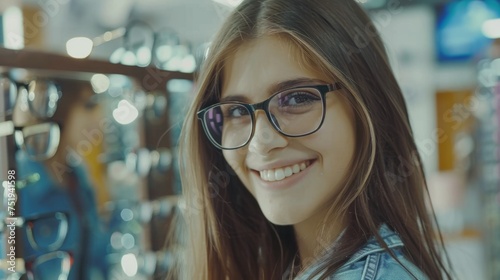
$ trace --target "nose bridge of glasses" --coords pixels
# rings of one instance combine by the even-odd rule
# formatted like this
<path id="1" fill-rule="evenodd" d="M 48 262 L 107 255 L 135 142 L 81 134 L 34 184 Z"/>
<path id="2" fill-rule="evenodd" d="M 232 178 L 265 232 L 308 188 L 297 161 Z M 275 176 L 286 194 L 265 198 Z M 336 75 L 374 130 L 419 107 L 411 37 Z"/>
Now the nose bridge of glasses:
<path id="1" fill-rule="evenodd" d="M 258 107 L 258 110 L 254 110 L 254 131 L 253 135 L 251 139 L 249 139 L 251 149 L 261 150 L 266 149 L 270 147 L 271 143 L 282 145 L 282 141 L 274 142 L 278 138 L 283 137 L 279 130 L 280 128 L 275 116 L 267 109 L 265 104 L 263 104 Z"/>
<path id="2" fill-rule="evenodd" d="M 256 131 L 258 126 L 260 129 L 262 121 L 257 121 L 260 119 L 264 119 L 265 122 L 268 122 L 267 125 L 272 126 L 273 126 L 272 123 L 271 117 L 272 119 L 274 117 L 266 110 L 265 110 L 263 106 L 258 106 L 260 107 L 253 107 L 254 109 L 253 113 L 254 115 L 254 124 Z"/>
<path id="3" fill-rule="evenodd" d="M 269 105 L 272 99 L 268 99 L 262 102 L 250 105 L 250 107 L 252 107 L 255 119 L 255 126 L 257 126 L 257 122 L 258 116 L 257 111 L 260 111 L 265 114 L 265 118 L 269 121 L 269 125 L 279 132 L 280 127 L 275 115 L 273 115 L 269 108 Z"/>

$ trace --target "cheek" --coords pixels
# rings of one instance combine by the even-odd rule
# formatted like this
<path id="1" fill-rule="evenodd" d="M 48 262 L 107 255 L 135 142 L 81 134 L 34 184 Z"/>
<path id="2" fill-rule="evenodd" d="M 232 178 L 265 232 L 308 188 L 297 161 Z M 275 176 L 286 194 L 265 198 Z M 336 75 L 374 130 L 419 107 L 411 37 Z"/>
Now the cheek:
<path id="1" fill-rule="evenodd" d="M 99 124 L 102 119 L 100 118 L 100 114 L 96 112 L 92 112 L 90 113 L 84 109 L 77 107 L 70 114 L 65 122 L 65 129 L 68 133 L 67 138 L 72 145 L 77 145 L 81 141 L 89 141 L 89 134 L 93 135 L 96 134 L 102 134 L 102 132 L 96 130 L 100 129 Z"/>
<path id="2" fill-rule="evenodd" d="M 230 150 L 232 151 L 225 150 L 223 151 L 223 155 L 227 163 L 233 170 L 238 177 L 242 180 L 244 180 L 243 175 L 245 170 L 244 159 L 245 161 L 245 156 L 241 149 L 237 150 Z"/>
<path id="3" fill-rule="evenodd" d="M 99 123 L 105 118 L 104 113 L 104 112 L 101 107 L 97 107 L 86 111 L 86 115 L 87 115 L 89 121 L 86 124 L 86 126 L 90 129 L 95 129 L 99 128 Z"/>
<path id="4" fill-rule="evenodd" d="M 75 122 L 75 126 L 76 124 L 78 126 L 80 131 L 84 129 L 86 130 L 90 130 L 99 129 L 100 127 L 99 125 L 105 117 L 102 109 L 98 107 L 96 107 L 91 109 L 83 108 L 79 108 L 78 111 L 77 118 L 80 120 Z"/>
<path id="5" fill-rule="evenodd" d="M 318 151 L 321 155 L 324 171 L 324 175 L 335 183 L 339 182 L 345 177 L 348 170 L 355 155 L 355 142 L 356 138 L 355 131 L 355 124 L 348 111 L 341 107 L 338 107 L 335 114 L 326 115 L 324 125 L 316 136 L 317 138 L 315 143 Z M 329 141 L 324 141 L 324 139 L 329 139 Z"/>

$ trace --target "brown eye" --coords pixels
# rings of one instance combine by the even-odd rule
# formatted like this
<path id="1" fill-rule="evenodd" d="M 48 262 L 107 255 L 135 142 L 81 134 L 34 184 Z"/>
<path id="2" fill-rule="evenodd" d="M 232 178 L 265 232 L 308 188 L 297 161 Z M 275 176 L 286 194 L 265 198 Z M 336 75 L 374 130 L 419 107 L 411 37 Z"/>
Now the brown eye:
<path id="1" fill-rule="evenodd" d="M 90 110 L 95 108 L 98 104 L 97 102 L 90 100 L 84 103 L 84 108 Z"/>

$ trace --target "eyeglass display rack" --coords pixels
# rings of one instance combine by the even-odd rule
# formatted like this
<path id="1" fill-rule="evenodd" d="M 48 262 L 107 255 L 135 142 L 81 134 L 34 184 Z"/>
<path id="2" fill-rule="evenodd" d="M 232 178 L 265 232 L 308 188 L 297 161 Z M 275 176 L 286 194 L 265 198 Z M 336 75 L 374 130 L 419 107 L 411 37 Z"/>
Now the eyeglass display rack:
<path id="1" fill-rule="evenodd" d="M 15 68 L 21 68 L 34 70 L 55 71 L 60 71 L 74 74 L 70 76 L 80 75 L 86 77 L 95 73 L 106 74 L 121 74 L 138 79 L 145 90 L 160 90 L 164 91 L 169 80 L 178 79 L 193 80 L 193 74 L 161 70 L 154 67 L 140 67 L 116 64 L 105 61 L 86 59 L 76 59 L 66 56 L 56 54 L 40 52 L 35 50 L 16 50 L 0 48 L 0 69 Z"/>
<path id="2" fill-rule="evenodd" d="M 477 147 L 477 160 L 479 167 L 479 177 L 480 179 L 482 207 L 486 255 L 486 259 L 489 263 L 485 264 L 487 279 L 500 279 L 500 167 L 500 147 L 499 143 L 500 139 L 500 72 L 498 72 L 500 64 L 500 58 L 495 59 L 484 59 L 478 63 L 478 87 L 476 91 L 475 99 L 478 105 L 476 110 L 479 123 L 476 139 Z"/>
<path id="3" fill-rule="evenodd" d="M 122 75 L 134 81 L 134 85 L 143 92 L 168 97 L 167 84 L 173 80 L 193 80 L 193 74 L 161 70 L 153 67 L 142 67 L 114 64 L 109 62 L 89 59 L 76 59 L 61 55 L 26 49 L 20 50 L 15 50 L 0 48 L 0 74 L 21 69 L 29 72 L 30 76 L 46 78 L 60 78 L 89 81 L 94 74 L 115 75 Z M 145 236 L 138 236 L 142 246 L 131 250 L 137 257 L 135 261 L 144 267 L 137 269 L 150 277 L 164 275 L 168 262 L 168 254 L 164 249 L 164 243 L 169 221 L 169 213 L 175 200 L 176 190 L 172 185 L 174 175 L 172 169 L 159 172 L 151 172 L 142 177 L 143 186 L 139 186 L 141 194 L 137 199 L 131 200 L 110 201 L 116 209 L 117 205 L 135 213 Z M 168 151 L 172 141 L 168 133 L 168 129 L 171 125 L 168 118 L 169 114 L 165 113 L 152 123 L 142 116 L 138 120 L 136 126 L 129 126 L 114 131 L 119 134 L 108 138 L 118 139 L 118 143 L 111 143 L 118 150 L 123 151 L 110 156 L 115 159 L 126 161 L 127 155 L 139 149 L 153 151 L 164 149 Z M 5 164 L 0 166 L 7 166 L 8 170 L 16 170 L 16 163 L 14 152 L 16 148 L 11 136 L 7 138 L 7 147 L 0 147 L 9 152 L 0 158 Z M 131 147 L 122 141 L 124 134 L 133 127 L 133 133 L 138 134 L 136 147 Z M 0 170 L 1 174 L 7 174 L 7 170 Z M 119 275 L 106 275 L 111 278 Z M 110 145 L 107 139 L 105 145 Z M 160 219 L 155 219 L 156 214 Z M 0 260 L 5 257 L 0 255 Z M 122 256 L 127 252 L 121 252 Z"/>

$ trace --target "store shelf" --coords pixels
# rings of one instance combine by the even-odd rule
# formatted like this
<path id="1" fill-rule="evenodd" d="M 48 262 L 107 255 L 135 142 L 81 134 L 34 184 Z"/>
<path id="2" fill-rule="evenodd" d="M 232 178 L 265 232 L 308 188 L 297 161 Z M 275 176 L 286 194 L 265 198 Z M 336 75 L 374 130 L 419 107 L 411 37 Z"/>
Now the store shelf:
<path id="1" fill-rule="evenodd" d="M 99 114 L 99 127 L 88 126 L 75 146 L 59 146 L 61 150 L 73 152 L 84 159 L 86 174 L 82 174 L 78 184 L 66 188 L 74 190 L 88 184 L 88 195 L 65 195 L 67 190 L 61 192 L 47 191 L 53 197 L 55 193 L 59 194 L 61 204 L 54 208 L 40 199 L 44 195 L 30 196 L 28 191 L 18 192 L 19 206 L 16 215 L 26 217 L 40 211 L 46 212 L 45 205 L 50 206 L 50 211 L 65 211 L 75 222 L 71 232 L 88 233 L 81 241 L 84 248 L 100 245 L 102 259 L 99 265 L 87 264 L 82 260 L 93 252 L 69 245 L 63 249 L 72 250 L 77 264 L 72 272 L 84 280 L 90 266 L 106 279 L 111 279 L 115 273 L 123 273 L 123 267 L 118 256 L 133 256 L 140 260 L 148 258 L 149 263 L 143 262 L 139 268 L 145 279 L 155 279 L 166 272 L 169 252 L 165 248 L 165 237 L 169 228 L 176 197 L 173 186 L 174 171 L 169 164 L 162 167 L 158 163 L 154 164 L 153 155 L 173 151 L 170 128 L 169 103 L 175 104 L 175 96 L 171 98 L 167 83 L 175 79 L 192 81 L 195 74 L 161 70 L 153 67 L 130 66 L 91 59 L 75 59 L 67 56 L 28 49 L 18 50 L 0 48 L 0 74 L 5 74 L 16 82 L 25 83 L 36 78 L 48 79 L 61 86 L 61 94 L 73 97 L 73 93 L 82 94 L 82 89 L 93 94 L 94 89 L 89 82 L 94 74 L 103 74 L 109 77 L 110 86 L 106 94 L 100 94 L 98 101 L 101 105 L 99 110 L 78 110 L 79 114 Z M 5 142 L 0 143 L 6 152 L 3 161 L 10 170 L 15 170 L 19 178 L 25 178 L 21 171 L 23 166 L 15 156 L 16 147 L 12 137 L 7 137 Z M 135 121 L 124 124 L 117 121 L 114 114 L 123 99 L 136 106 Z M 42 252 L 21 243 L 16 248 L 17 257 L 32 261 Z M 113 247 L 111 237 L 120 234 L 129 238 Z M 100 236 L 91 243 L 88 238 L 90 229 Z M 71 199 L 92 197 L 85 203 L 74 203 Z M 117 206 L 110 211 L 101 213 L 107 204 Z M 148 151 L 150 157 L 137 157 L 139 151 Z M 49 188 L 55 184 L 49 183 L 45 184 L 40 180 L 37 185 Z M 85 122 L 87 115 L 80 115 L 77 119 Z M 67 205 L 80 205 L 85 211 Z M 0 243 L 5 243 L 4 236 L 0 235 Z M 95 148 L 83 151 L 82 146 Z M 189 97 L 190 91 L 180 95 Z M 128 78 L 123 79 L 114 75 L 122 75 Z M 120 274 L 115 278 L 122 279 L 124 275 Z M 101 138 L 103 142 L 99 144 L 96 138 Z M 68 98 L 64 100 L 79 100 L 76 98 Z M 7 170 L 0 170 L 3 174 L 7 174 Z M 107 163 L 106 158 L 114 159 Z M 32 171 L 24 169 L 25 174 Z M 47 250 L 42 253 L 53 253 Z M 51 180 L 48 175 L 44 179 Z M 110 89 L 116 89 L 112 94 Z"/>
<path id="2" fill-rule="evenodd" d="M 497 122 L 500 118 L 500 103 L 498 102 L 500 94 L 500 75 L 496 75 L 486 83 L 483 79 L 478 79 L 479 87 L 477 92 L 483 94 L 477 98 L 485 109 L 478 115 L 479 123 L 479 128 L 476 137 L 478 170 L 481 195 L 483 227 L 486 256 L 485 264 L 486 272 L 486 279 L 500 279 L 500 242 L 498 238 L 500 231 L 500 174 L 498 173 L 500 169 L 500 158 L 498 140 L 500 129 Z M 478 72 L 491 70 L 491 74 L 496 72 L 491 69 L 493 59 L 485 59 L 478 64 L 479 67 Z"/>
<path id="3" fill-rule="evenodd" d="M 33 73 L 42 75 L 77 78 L 82 79 L 87 79 L 92 75 L 96 73 L 107 74 L 120 74 L 136 78 L 146 90 L 154 90 L 159 89 L 164 90 L 167 82 L 173 79 L 182 79 L 193 80 L 193 74 L 171 71 L 166 71 L 151 67 L 144 67 L 130 66 L 119 64 L 115 64 L 105 61 L 86 59 L 77 59 L 62 55 L 26 49 L 20 50 L 16 50 L 0 48 L 0 72 L 12 68 L 18 68 L 29 69 Z"/>

